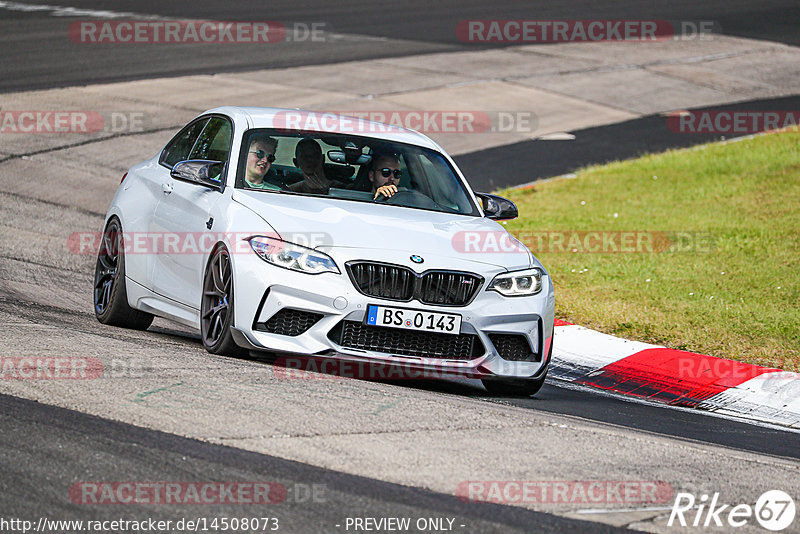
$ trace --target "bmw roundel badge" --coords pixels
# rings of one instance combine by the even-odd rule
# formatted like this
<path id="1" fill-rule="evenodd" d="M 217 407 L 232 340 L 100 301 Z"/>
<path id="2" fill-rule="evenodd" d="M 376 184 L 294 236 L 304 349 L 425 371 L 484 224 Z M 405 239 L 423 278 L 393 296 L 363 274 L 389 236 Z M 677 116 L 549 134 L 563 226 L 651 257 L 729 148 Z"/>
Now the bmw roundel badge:
<path id="1" fill-rule="evenodd" d="M 411 261 L 415 263 L 420 264 L 424 262 L 424 260 L 421 256 L 417 255 L 413 255 L 411 256 L 410 257 Z"/>

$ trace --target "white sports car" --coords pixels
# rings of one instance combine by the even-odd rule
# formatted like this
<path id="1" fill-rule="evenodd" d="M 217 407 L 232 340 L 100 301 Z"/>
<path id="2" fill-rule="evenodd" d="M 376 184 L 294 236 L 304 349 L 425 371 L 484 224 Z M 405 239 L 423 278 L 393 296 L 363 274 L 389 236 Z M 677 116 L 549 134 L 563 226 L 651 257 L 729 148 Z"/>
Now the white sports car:
<path id="1" fill-rule="evenodd" d="M 223 107 L 207 111 L 189 123 L 157 155 L 131 168 L 124 177 L 107 213 L 95 272 L 94 309 L 100 323 L 145 330 L 156 315 L 199 329 L 205 349 L 216 354 L 250 350 L 332 359 L 338 362 L 384 364 L 425 374 L 450 374 L 480 378 L 491 393 L 532 395 L 543 385 L 552 349 L 555 292 L 549 274 L 531 252 L 495 221 L 517 217 L 517 206 L 501 197 L 473 192 L 451 158 L 432 139 L 413 131 L 345 116 L 266 108 Z"/>

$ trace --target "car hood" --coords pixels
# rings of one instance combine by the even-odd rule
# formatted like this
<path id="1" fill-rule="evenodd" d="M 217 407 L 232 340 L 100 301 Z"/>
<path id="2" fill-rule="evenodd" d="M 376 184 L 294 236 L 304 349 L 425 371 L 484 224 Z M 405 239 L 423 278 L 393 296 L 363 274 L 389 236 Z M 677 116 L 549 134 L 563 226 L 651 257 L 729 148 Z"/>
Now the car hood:
<path id="1" fill-rule="evenodd" d="M 501 224 L 485 218 L 450 214 L 388 205 L 329 198 L 236 190 L 233 195 L 233 200 L 247 207 L 265 219 L 284 240 L 326 251 L 338 249 L 385 250 L 396 254 L 445 257 L 495 266 L 511 270 L 525 268 L 531 265 L 532 256 L 527 249 L 507 233 Z"/>

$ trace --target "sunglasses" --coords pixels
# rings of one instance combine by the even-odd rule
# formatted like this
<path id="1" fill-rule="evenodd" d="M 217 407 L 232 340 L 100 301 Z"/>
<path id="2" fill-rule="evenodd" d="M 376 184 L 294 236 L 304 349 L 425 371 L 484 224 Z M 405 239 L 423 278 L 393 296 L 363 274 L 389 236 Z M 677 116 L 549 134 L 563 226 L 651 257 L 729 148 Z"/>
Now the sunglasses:
<path id="1" fill-rule="evenodd" d="M 274 154 L 268 154 L 266 151 L 262 150 L 259 150 L 255 151 L 251 151 L 248 153 L 255 154 L 258 160 L 265 158 L 263 157 L 267 157 L 268 162 L 272 163 L 276 159 Z"/>
<path id="2" fill-rule="evenodd" d="M 382 168 L 384 169 L 379 169 L 379 171 L 384 178 L 388 178 L 389 176 L 393 174 L 396 179 L 398 179 L 402 176 L 402 171 L 399 169 Z"/>

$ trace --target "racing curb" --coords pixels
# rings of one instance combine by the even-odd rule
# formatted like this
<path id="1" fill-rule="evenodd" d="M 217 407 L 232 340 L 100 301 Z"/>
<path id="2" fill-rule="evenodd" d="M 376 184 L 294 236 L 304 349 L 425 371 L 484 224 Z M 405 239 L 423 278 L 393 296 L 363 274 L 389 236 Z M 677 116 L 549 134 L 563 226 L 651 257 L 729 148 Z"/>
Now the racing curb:
<path id="1" fill-rule="evenodd" d="M 555 339 L 549 377 L 670 405 L 690 408 L 787 427 L 800 429 L 800 374 L 619 338 L 556 319 L 555 324 Z"/>

